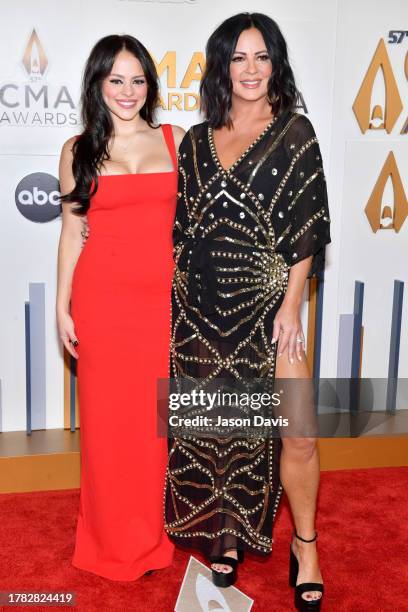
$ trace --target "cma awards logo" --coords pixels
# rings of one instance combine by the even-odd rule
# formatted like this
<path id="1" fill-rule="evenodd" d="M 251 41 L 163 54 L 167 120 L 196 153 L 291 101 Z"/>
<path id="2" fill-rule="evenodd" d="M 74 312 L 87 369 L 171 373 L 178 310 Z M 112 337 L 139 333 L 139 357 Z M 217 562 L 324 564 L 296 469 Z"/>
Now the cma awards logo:
<path id="1" fill-rule="evenodd" d="M 66 85 L 56 87 L 45 80 L 49 62 L 42 43 L 35 29 L 33 29 L 25 48 L 21 59 L 21 63 L 26 76 L 27 80 L 19 83 L 13 82 L 0 83 L 0 126 L 45 127 L 53 127 L 76 126 L 79 122 L 74 101 Z"/>
<path id="2" fill-rule="evenodd" d="M 176 51 L 167 51 L 160 61 L 155 58 L 153 53 L 150 52 L 154 62 L 160 79 L 165 78 L 165 86 L 167 90 L 166 96 L 160 95 L 158 105 L 162 110 L 195 111 L 199 110 L 200 98 L 198 91 L 199 85 L 204 72 L 206 62 L 204 53 L 200 51 L 193 52 L 189 62 L 184 69 L 183 77 L 178 85 L 177 72 L 178 64 Z M 308 112 L 302 92 L 298 92 L 297 108 L 301 108 L 306 113 Z M 180 91 L 168 91 L 173 89 Z M 192 88 L 197 91 L 191 91 Z"/>
<path id="3" fill-rule="evenodd" d="M 47 173 L 38 172 L 25 176 L 18 184 L 15 193 L 15 202 L 18 210 L 25 218 L 31 221 L 42 223 L 50 221 L 58 217 L 61 212 L 60 193 L 59 182 L 55 177 Z"/>
<path id="4" fill-rule="evenodd" d="M 387 50 L 384 39 L 381 39 L 375 52 L 352 107 L 362 134 L 385 130 L 387 134 L 391 133 L 404 108 L 395 76 Z M 392 150 L 388 155 L 365 208 L 365 212 L 373 232 L 382 229 L 394 229 L 397 233 L 408 216 L 408 203 L 394 154 Z M 391 31 L 388 43 L 401 43 L 406 32 L 395 32 Z M 408 116 L 403 123 L 400 135 L 408 135 Z M 405 79 L 408 79 L 408 53 L 406 53 L 404 64 Z M 393 194 L 392 201 L 383 202 L 386 191 Z M 371 101 L 377 97 L 376 103 Z M 383 87 L 377 87 L 381 83 Z M 378 97 L 383 98 L 379 102 Z"/>
<path id="5" fill-rule="evenodd" d="M 189 62 L 185 69 L 183 77 L 179 85 L 177 81 L 177 56 L 176 51 L 168 51 L 159 62 L 151 52 L 159 77 L 160 78 L 165 77 L 166 90 L 177 89 L 179 88 L 185 91 L 167 91 L 166 96 L 160 95 L 158 106 L 164 110 L 195 111 L 199 109 L 199 102 L 198 85 L 201 80 L 205 67 L 205 57 L 203 52 L 197 51 L 193 53 Z M 194 82 L 196 91 L 191 91 Z"/>

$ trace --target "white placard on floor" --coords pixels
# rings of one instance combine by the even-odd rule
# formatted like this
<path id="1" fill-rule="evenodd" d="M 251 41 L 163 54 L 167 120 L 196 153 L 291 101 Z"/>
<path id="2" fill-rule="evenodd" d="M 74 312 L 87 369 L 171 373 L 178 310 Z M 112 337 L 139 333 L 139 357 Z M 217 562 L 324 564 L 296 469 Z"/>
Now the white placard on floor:
<path id="1" fill-rule="evenodd" d="M 236 587 L 218 588 L 213 584 L 211 575 L 212 575 L 211 569 L 192 556 L 191 555 L 182 583 L 175 607 L 175 612 L 249 612 L 255 602 Z"/>

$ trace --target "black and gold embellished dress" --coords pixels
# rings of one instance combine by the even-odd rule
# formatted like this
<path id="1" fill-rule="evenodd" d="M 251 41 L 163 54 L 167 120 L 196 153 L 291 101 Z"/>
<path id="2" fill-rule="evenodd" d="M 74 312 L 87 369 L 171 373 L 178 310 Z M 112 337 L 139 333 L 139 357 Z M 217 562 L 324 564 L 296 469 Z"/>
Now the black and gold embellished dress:
<path id="1" fill-rule="evenodd" d="M 215 150 L 212 129 L 207 122 L 192 127 L 184 137 L 179 150 L 179 190 L 174 232 L 174 254 L 176 265 L 172 291 L 171 377 L 196 380 L 265 378 L 274 381 L 277 343 L 272 344 L 273 322 L 286 292 L 290 266 L 313 254 L 309 278 L 324 269 L 325 245 L 330 242 L 330 222 L 324 173 L 319 145 L 311 121 L 302 114 L 286 111 L 274 119 L 228 171 L 223 169 Z M 272 526 L 282 492 L 279 474 L 281 443 L 279 436 L 262 438 L 202 437 L 196 435 L 171 438 L 165 492 L 166 531 L 176 544 L 202 550 L 208 557 L 215 557 L 232 548 L 247 549 L 260 554 L 270 553 L 272 545 Z"/>

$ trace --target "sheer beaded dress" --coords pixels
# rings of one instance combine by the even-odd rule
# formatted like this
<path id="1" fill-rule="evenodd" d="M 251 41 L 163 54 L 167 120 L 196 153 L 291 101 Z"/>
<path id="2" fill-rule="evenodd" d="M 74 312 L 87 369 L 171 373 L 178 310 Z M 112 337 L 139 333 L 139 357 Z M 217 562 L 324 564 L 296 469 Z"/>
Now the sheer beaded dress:
<path id="1" fill-rule="evenodd" d="M 179 150 L 179 176 L 178 201 L 173 234 L 175 267 L 172 291 L 171 377 L 192 380 L 221 378 L 239 381 L 254 378 L 274 380 L 277 343 L 272 344 L 273 321 L 286 293 L 290 267 L 306 257 L 313 256 L 308 279 L 324 270 L 325 247 L 330 241 L 330 223 L 326 186 L 319 145 L 311 122 L 302 114 L 286 111 L 272 120 L 262 133 L 227 171 L 222 167 L 215 150 L 212 130 L 207 122 L 192 127 L 184 137 Z M 215 557 L 232 548 L 245 549 L 263 555 L 271 552 L 273 523 L 282 493 L 279 475 L 281 438 L 228 438 L 187 436 L 171 439 L 165 493 L 166 532 L 176 544 L 201 550 L 209 557 Z"/>

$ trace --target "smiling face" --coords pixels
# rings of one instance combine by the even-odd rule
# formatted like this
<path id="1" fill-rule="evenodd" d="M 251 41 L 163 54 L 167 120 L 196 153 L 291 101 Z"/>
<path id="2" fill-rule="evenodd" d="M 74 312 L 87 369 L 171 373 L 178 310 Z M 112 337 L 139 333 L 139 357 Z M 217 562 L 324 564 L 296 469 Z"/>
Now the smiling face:
<path id="1" fill-rule="evenodd" d="M 121 50 L 116 57 L 110 73 L 102 82 L 102 95 L 105 102 L 111 113 L 120 119 L 126 121 L 130 121 L 136 117 L 146 102 L 147 94 L 147 82 L 140 62 L 133 54 L 126 50 Z"/>
<path id="2" fill-rule="evenodd" d="M 239 37 L 237 43 L 230 65 L 230 75 L 232 83 L 232 97 L 236 97 L 249 101 L 255 101 L 267 96 L 268 92 L 268 82 L 272 74 L 272 65 L 271 60 L 267 51 L 264 39 L 259 30 L 255 28 L 251 28 L 243 31 Z"/>

